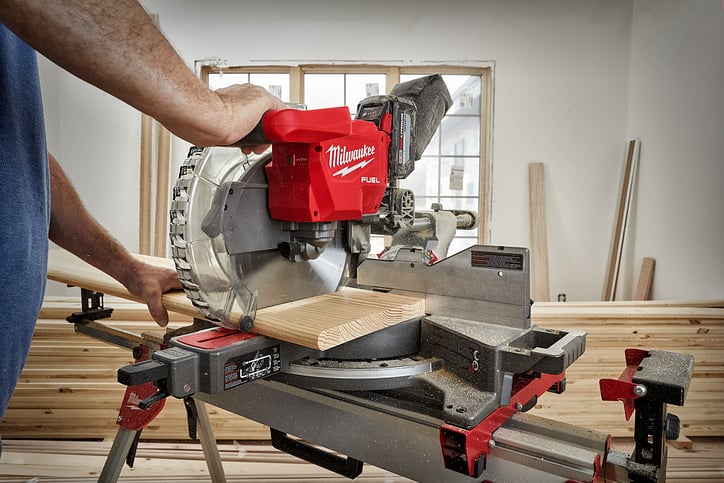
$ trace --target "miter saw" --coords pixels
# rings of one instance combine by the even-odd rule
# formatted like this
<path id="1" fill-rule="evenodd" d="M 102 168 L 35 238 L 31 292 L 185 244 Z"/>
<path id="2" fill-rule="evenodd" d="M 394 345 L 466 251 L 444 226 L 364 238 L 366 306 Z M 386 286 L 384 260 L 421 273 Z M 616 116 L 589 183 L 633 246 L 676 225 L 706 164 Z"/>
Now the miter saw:
<path id="1" fill-rule="evenodd" d="M 354 479 L 366 462 L 423 482 L 620 481 L 664 481 L 665 434 L 676 435 L 675 420 L 666 414 L 666 404 L 683 404 L 693 365 L 692 357 L 658 351 L 632 352 L 621 378 L 601 385 L 607 399 L 625 401 L 630 414 L 636 408 L 636 450 L 632 456 L 612 452 L 608 435 L 525 414 L 544 392 L 565 390 L 565 371 L 585 350 L 585 332 L 550 330 L 531 325 L 528 250 L 521 248 L 475 245 L 448 257 L 447 248 L 456 230 L 476 227 L 476 213 L 435 208 L 416 213 L 413 192 L 398 187 L 398 180 L 408 177 L 452 102 L 441 76 L 430 76 L 395 86 L 390 95 L 367 98 L 359 104 L 354 121 L 346 107 L 309 111 L 291 109 L 267 113 L 253 135 L 239 144 L 273 144 L 270 154 L 245 156 L 236 148 L 192 149 L 179 174 L 171 212 L 172 254 L 186 294 L 211 326 L 167 340 L 168 348 L 154 352 L 148 360 L 119 370 L 119 381 L 131 387 L 153 384 L 151 392 L 128 403 L 150 411 L 167 395 L 188 399 L 193 397 L 269 425 L 274 446 Z M 427 316 L 404 322 L 322 352 L 252 333 L 257 309 L 338 290 L 342 285 L 425 298 Z M 369 257 L 372 235 L 387 235 L 388 248 L 376 257 Z"/>

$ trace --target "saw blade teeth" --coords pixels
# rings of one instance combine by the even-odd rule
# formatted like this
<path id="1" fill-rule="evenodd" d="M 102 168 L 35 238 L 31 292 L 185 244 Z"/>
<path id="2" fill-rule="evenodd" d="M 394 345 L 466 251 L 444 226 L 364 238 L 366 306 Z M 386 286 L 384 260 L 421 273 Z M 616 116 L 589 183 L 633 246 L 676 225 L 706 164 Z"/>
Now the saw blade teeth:
<path id="1" fill-rule="evenodd" d="M 199 217 L 205 215 L 203 205 L 208 197 L 213 197 L 225 179 L 232 179 L 244 172 L 259 158 L 251 159 L 245 156 L 236 148 L 193 148 L 179 168 L 178 178 L 172 192 L 172 198 L 169 213 L 169 235 L 171 243 L 171 252 L 179 279 L 187 297 L 205 318 L 221 326 L 238 329 L 238 321 L 227 321 L 233 310 L 238 310 L 244 300 L 238 300 L 239 295 L 235 294 L 225 268 L 228 263 L 228 256 L 225 252 L 221 237 L 213 239 L 196 227 Z M 254 301 L 253 297 L 247 297 L 246 302 Z M 247 311 L 254 309 L 246 307 Z"/>

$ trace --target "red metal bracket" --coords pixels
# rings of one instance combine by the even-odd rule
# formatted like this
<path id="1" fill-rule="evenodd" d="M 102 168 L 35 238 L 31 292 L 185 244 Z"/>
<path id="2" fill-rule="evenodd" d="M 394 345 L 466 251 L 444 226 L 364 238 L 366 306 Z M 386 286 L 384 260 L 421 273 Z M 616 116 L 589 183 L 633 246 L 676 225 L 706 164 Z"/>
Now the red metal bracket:
<path id="1" fill-rule="evenodd" d="M 154 394 L 159 390 L 151 382 L 127 387 L 124 396 L 119 413 L 117 424 L 126 429 L 134 431 L 139 431 L 143 429 L 152 422 L 165 406 L 165 399 L 161 399 L 146 410 L 140 408 L 138 405 L 141 401 Z"/>
<path id="2" fill-rule="evenodd" d="M 139 403 L 148 397 L 154 394 L 158 391 L 157 387 L 151 382 L 141 384 L 127 387 L 119 410 L 119 415 L 117 420 L 117 424 L 126 429 L 134 431 L 140 431 L 154 420 L 165 406 L 165 399 L 160 400 L 155 404 L 145 410 L 139 407 Z M 146 344 L 141 344 L 134 353 L 138 357 L 135 357 L 135 363 L 150 359 L 151 352 Z"/>
<path id="3" fill-rule="evenodd" d="M 649 351 L 633 348 L 625 349 L 626 367 L 618 379 L 603 379 L 599 380 L 599 386 L 602 400 L 607 401 L 623 401 L 624 410 L 627 422 L 635 411 L 634 400 L 644 395 L 639 391 L 639 385 L 635 384 L 632 380 L 640 365 L 644 358 L 648 357 Z"/>
<path id="4" fill-rule="evenodd" d="M 485 468 L 486 460 L 493 433 L 522 407 L 534 398 L 540 397 L 544 393 L 554 386 L 560 386 L 561 382 L 565 377 L 565 372 L 556 375 L 544 374 L 533 376 L 520 375 L 515 378 L 510 403 L 504 406 L 500 406 L 474 428 L 468 430 L 448 424 L 443 424 L 440 428 L 440 441 L 446 468 L 477 478 L 481 475 Z"/>

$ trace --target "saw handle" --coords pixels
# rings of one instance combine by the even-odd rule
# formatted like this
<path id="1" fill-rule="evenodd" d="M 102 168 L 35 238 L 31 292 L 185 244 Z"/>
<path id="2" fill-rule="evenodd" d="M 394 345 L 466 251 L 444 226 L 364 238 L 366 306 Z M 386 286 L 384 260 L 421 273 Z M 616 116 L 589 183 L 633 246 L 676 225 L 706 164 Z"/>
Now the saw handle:
<path id="1" fill-rule="evenodd" d="M 298 143 L 311 144 L 351 134 L 352 126 L 352 120 L 348 107 L 339 107 L 311 110 L 288 109 L 267 111 L 252 131 L 234 145 L 238 147 L 285 143 Z"/>
<path id="2" fill-rule="evenodd" d="M 354 479 L 362 473 L 364 463 L 351 457 L 344 458 L 305 443 L 299 440 L 290 438 L 285 432 L 270 428 L 271 439 L 273 447 L 279 450 L 334 472 L 349 479 Z"/>

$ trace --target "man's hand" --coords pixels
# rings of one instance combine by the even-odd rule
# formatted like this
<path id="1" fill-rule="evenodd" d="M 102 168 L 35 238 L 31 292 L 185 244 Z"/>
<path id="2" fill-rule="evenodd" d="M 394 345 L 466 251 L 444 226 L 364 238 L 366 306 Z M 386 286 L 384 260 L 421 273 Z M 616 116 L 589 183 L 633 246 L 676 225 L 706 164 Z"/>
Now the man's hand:
<path id="1" fill-rule="evenodd" d="M 175 270 L 156 266 L 148 264 L 135 260 L 133 264 L 129 267 L 126 277 L 121 281 L 130 293 L 140 298 L 147 304 L 149 312 L 159 326 L 164 327 L 168 324 L 169 320 L 168 312 L 164 307 L 162 303 L 162 294 L 171 290 L 183 288 L 177 277 Z"/>
<path id="2" fill-rule="evenodd" d="M 256 127 L 264 113 L 269 110 L 287 109 L 286 104 L 272 95 L 262 87 L 251 84 L 237 84 L 214 91 L 224 104 L 228 119 L 224 120 L 222 125 L 228 129 L 231 141 L 225 144 L 235 144 Z M 269 145 L 242 147 L 242 151 L 246 154 L 254 153 L 261 154 L 267 149 Z"/>

